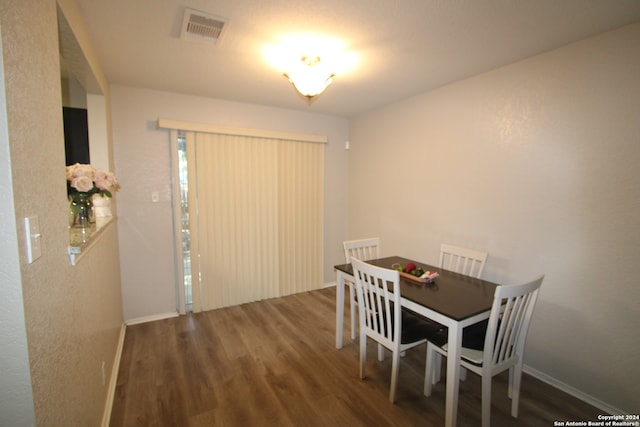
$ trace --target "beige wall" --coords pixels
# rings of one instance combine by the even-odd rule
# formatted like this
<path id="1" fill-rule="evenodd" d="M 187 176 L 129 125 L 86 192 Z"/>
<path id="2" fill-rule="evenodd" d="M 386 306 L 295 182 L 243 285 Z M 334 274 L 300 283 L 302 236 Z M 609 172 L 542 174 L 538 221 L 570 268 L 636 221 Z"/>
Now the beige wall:
<path id="1" fill-rule="evenodd" d="M 341 243 L 346 234 L 347 172 L 347 152 L 343 148 L 348 135 L 348 123 L 346 119 L 311 113 L 295 111 L 114 85 L 111 92 L 116 173 L 123 184 L 119 194 L 120 244 L 124 314 L 127 320 L 165 316 L 176 312 L 176 295 L 171 197 L 171 180 L 169 138 L 168 131 L 156 128 L 156 119 L 161 118 L 253 128 L 324 135 L 328 136 L 325 154 L 325 180 L 324 281 L 329 282 L 336 280 L 332 266 L 343 262 Z M 159 192 L 159 202 L 153 203 L 151 199 L 151 192 Z"/>
<path id="2" fill-rule="evenodd" d="M 546 276 L 528 340 L 526 363 L 531 371 L 609 410 L 637 413 L 640 388 L 637 356 L 640 352 L 637 327 L 640 322 L 637 258 L 640 253 L 640 96 L 640 24 L 635 24 L 364 114 L 350 123 L 349 238 L 381 236 L 384 252 L 437 263 L 440 242 L 445 242 L 489 250 L 485 278 L 501 283 L 522 282 L 544 272 Z"/>
<path id="3" fill-rule="evenodd" d="M 3 252 L 12 250 L 20 269 L 19 283 L 12 283 L 22 289 L 36 425 L 49 426 L 94 426 L 101 424 L 107 396 L 107 385 L 102 385 L 102 362 L 109 377 L 114 361 L 122 323 L 119 262 L 116 224 L 110 227 L 76 267 L 70 267 L 67 255 L 68 240 L 64 148 L 61 107 L 61 89 L 58 54 L 57 9 L 55 0 L 0 0 L 0 13 L 4 68 L 4 85 L 6 93 L 8 147 L 10 151 L 13 198 L 18 242 L 1 242 Z M 40 221 L 42 256 L 30 265 L 26 262 L 23 221 L 27 215 L 37 215 Z M 73 0 L 61 0 L 60 4 L 94 67 L 99 67 L 92 53 Z M 8 288 L 3 285 L 0 298 L 4 297 Z"/>
<path id="4" fill-rule="evenodd" d="M 3 380 L 0 390 L 0 425 L 27 426 L 35 424 L 35 416 L 31 386 L 31 377 L 29 369 L 28 346 L 27 341 L 21 280 L 16 221 L 14 211 L 6 104 L 5 99 L 5 86 L 2 37 L 2 24 L 0 24 L 0 281 L 1 285 L 0 290 L 0 376 Z"/>

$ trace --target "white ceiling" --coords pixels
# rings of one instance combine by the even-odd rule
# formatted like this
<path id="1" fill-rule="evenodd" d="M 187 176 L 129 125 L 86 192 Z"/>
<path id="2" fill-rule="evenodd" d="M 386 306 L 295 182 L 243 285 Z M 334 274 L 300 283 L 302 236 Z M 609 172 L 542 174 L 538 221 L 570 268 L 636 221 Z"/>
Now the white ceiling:
<path id="1" fill-rule="evenodd" d="M 110 83 L 343 116 L 350 116 L 562 46 L 566 44 L 640 20 L 640 0 L 77 0 L 106 76 Z M 344 42 L 347 51 L 359 58 L 357 66 L 349 72 L 337 75 L 332 86 L 310 106 L 297 96 L 281 72 L 268 64 L 263 55 L 263 48 L 290 34 L 303 33 L 329 36 Z M 179 39 L 185 6 L 229 19 L 225 34 L 216 45 L 189 42 Z"/>

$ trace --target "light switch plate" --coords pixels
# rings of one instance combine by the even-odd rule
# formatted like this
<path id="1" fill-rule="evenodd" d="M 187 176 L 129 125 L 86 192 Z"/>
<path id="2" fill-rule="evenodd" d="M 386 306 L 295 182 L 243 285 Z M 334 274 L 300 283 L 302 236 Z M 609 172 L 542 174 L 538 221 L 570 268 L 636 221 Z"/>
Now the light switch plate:
<path id="1" fill-rule="evenodd" d="M 39 228 L 39 222 L 38 217 L 39 216 L 35 215 L 24 218 L 26 235 L 27 257 L 28 263 L 32 263 L 42 255 L 41 244 L 41 236 Z"/>

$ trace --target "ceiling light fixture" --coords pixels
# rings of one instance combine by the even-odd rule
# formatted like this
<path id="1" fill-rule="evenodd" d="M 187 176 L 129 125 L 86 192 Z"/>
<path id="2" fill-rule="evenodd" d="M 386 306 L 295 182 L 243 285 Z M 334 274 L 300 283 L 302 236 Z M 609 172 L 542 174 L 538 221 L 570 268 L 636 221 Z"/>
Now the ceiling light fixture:
<path id="1" fill-rule="evenodd" d="M 327 71 L 325 67 L 320 66 L 320 56 L 302 56 L 301 60 L 302 64 L 284 75 L 291 83 L 299 95 L 301 96 L 310 104 L 317 99 L 332 82 L 335 74 Z"/>

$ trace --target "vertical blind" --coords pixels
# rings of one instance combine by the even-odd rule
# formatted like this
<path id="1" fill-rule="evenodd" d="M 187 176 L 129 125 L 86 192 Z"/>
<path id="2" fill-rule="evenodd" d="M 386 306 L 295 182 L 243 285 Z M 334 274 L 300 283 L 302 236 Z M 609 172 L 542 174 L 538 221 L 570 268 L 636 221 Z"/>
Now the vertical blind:
<path id="1" fill-rule="evenodd" d="M 316 289 L 322 285 L 324 144 L 277 138 L 194 132 L 186 132 L 189 191 L 189 209 L 194 312 L 229 306 Z"/>

